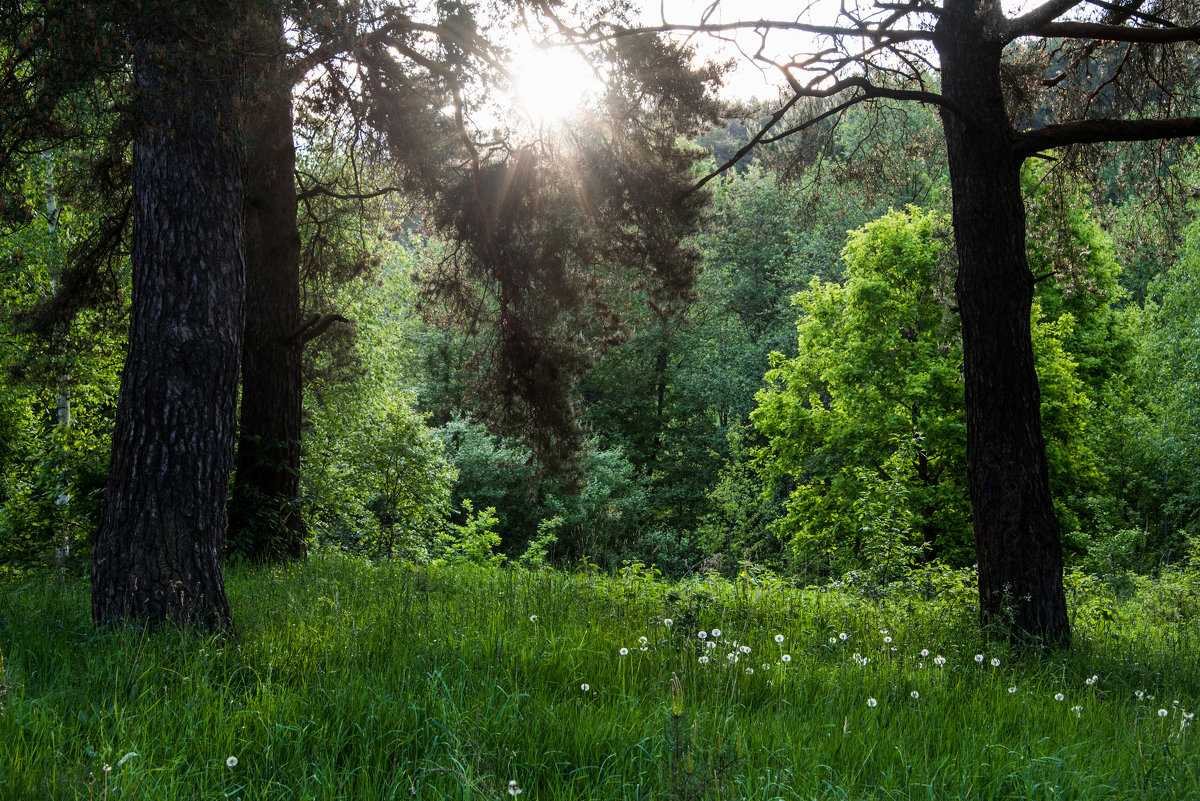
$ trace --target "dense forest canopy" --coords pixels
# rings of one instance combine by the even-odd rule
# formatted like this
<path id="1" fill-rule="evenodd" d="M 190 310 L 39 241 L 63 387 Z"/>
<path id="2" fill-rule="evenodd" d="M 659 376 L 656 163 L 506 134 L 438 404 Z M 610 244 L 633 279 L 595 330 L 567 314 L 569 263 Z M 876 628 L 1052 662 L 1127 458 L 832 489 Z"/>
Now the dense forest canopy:
<path id="1" fill-rule="evenodd" d="M 558 3 L 262 3 L 244 7 L 218 2 L 179 4 L 19 4 L 3 17 L 3 221 L 0 411 L 0 561 L 6 570 L 92 569 L 96 620 L 146 617 L 233 628 L 219 577 L 223 558 L 298 559 L 311 547 L 349 549 L 385 559 L 650 566 L 671 574 L 770 569 L 807 583 L 850 582 L 886 596 L 932 571 L 978 570 L 985 622 L 1007 614 L 1016 637 L 1068 643 L 1062 570 L 1088 571 L 1116 584 L 1193 560 L 1200 549 L 1195 357 L 1197 241 L 1194 3 L 1052 1 L 1008 18 L 998 1 L 846 7 L 834 23 L 804 17 L 636 28 L 627 3 L 573 9 Z M 764 35 L 792 29 L 827 47 L 812 59 L 770 64 L 786 79 L 781 100 L 752 107 L 724 108 L 715 97 L 721 74 L 677 38 L 741 29 Z M 580 103 L 561 114 L 522 98 L 554 88 L 525 76 L 520 58 L 568 52 Z"/>

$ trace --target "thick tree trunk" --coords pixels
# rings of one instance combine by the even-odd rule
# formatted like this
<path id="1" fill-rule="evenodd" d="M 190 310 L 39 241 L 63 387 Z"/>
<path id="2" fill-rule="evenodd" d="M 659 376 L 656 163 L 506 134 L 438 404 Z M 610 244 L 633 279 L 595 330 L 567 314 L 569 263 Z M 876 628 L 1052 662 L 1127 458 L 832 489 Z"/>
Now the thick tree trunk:
<path id="1" fill-rule="evenodd" d="M 294 176 L 295 158 L 291 88 L 282 76 L 283 14 L 276 8 L 250 64 L 250 86 L 255 95 L 247 119 L 246 208 L 246 321 L 243 351 L 242 396 L 236 470 L 230 509 L 230 550 L 255 560 L 304 557 L 306 530 L 298 509 L 301 423 L 301 337 L 296 335 L 300 322 L 299 269 L 300 244 Z"/>
<path id="2" fill-rule="evenodd" d="M 953 218 L 959 264 L 956 291 L 962 319 L 967 437 L 967 470 L 978 563 L 982 622 L 1001 626 L 1017 640 L 1035 639 L 1051 645 L 1068 645 L 1070 634 L 1062 581 L 1063 571 L 1059 526 L 1050 495 L 1030 325 L 1034 281 L 1025 257 L 1025 213 L 1020 190 L 1021 159 L 1012 150 L 1015 136 L 1006 112 L 1000 81 L 999 0 L 948 0 L 937 32 L 944 94 L 969 116 L 943 110 L 953 201 Z"/>
<path id="3" fill-rule="evenodd" d="M 119 397 L 106 498 L 93 555 L 92 608 L 96 623 L 171 621 L 210 629 L 233 630 L 221 569 L 226 494 L 232 462 L 244 295 L 241 150 L 234 124 L 234 92 L 239 80 L 237 60 L 229 51 L 210 56 L 208 48 L 232 22 L 229 6 L 192 24 L 204 26 L 202 38 L 178 27 L 169 11 L 141 24 L 144 34 L 135 44 L 134 75 L 140 119 L 133 146 L 132 308 L 129 346 Z"/>

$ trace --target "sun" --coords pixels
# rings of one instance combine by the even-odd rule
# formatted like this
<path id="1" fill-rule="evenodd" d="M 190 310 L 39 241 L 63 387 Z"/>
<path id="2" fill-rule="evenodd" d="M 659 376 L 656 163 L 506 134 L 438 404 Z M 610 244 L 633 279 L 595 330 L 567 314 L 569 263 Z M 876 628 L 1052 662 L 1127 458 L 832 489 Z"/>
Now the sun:
<path id="1" fill-rule="evenodd" d="M 512 81 L 512 96 L 518 110 L 536 125 L 551 125 L 562 122 L 582 108 L 590 98 L 600 94 L 603 89 L 602 81 L 591 64 L 575 50 L 565 47 L 530 47 L 514 52 L 511 69 Z"/>

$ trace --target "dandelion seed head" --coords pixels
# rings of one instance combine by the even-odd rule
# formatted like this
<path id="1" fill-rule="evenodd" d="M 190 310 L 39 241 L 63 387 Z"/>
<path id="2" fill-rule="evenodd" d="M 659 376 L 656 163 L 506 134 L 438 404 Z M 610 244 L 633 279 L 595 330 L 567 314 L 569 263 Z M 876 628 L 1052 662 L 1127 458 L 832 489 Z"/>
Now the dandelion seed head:
<path id="1" fill-rule="evenodd" d="M 520 794 L 524 791 L 518 785 L 517 780 L 510 780 L 508 784 L 508 794 L 511 796 L 515 796 Z"/>
<path id="2" fill-rule="evenodd" d="M 233 768 L 238 764 L 238 760 L 236 756 L 231 755 L 226 759 L 225 763 L 229 768 Z"/>
<path id="3" fill-rule="evenodd" d="M 640 636 L 642 637 L 639 637 L 639 643 L 642 645 L 647 645 L 648 643 L 648 638 L 644 636 Z"/>
<path id="4" fill-rule="evenodd" d="M 783 654 L 781 658 L 781 662 L 787 663 L 791 661 L 791 657 L 790 654 Z"/>
<path id="5" fill-rule="evenodd" d="M 1055 701 L 1062 702 L 1065 698 L 1064 694 L 1060 692 L 1055 694 L 1054 699 Z"/>
<path id="6" fill-rule="evenodd" d="M 994 667 L 999 667 L 1001 663 L 1000 659 L 998 658 L 993 657 L 991 660 L 990 664 Z"/>
<path id="7" fill-rule="evenodd" d="M 628 655 L 629 651 L 628 648 L 623 647 L 619 649 L 619 654 L 622 656 Z"/>
<path id="8" fill-rule="evenodd" d="M 1160 708 L 1158 711 L 1158 716 L 1161 717 L 1166 717 L 1169 713 L 1167 712 L 1169 711 L 1164 708 Z"/>
<path id="9" fill-rule="evenodd" d="M 536 614 L 530 615 L 530 619 L 529 617 L 530 622 L 537 622 L 538 618 L 539 617 Z"/>
<path id="10" fill-rule="evenodd" d="M 848 636 L 845 632 L 843 632 L 839 634 L 839 639 L 843 641 L 847 640 Z"/>
<path id="11" fill-rule="evenodd" d="M 714 628 L 711 632 L 712 636 L 715 637 L 720 637 L 722 633 L 720 629 L 716 628 Z"/>
<path id="12" fill-rule="evenodd" d="M 780 634 L 776 634 L 774 638 L 776 643 L 783 643 L 785 638 L 784 639 L 784 635 Z"/>
<path id="13" fill-rule="evenodd" d="M 933 660 L 936 665 L 941 666 L 945 664 L 946 660 L 943 656 L 937 655 Z"/>
<path id="14" fill-rule="evenodd" d="M 673 619 L 669 618 L 665 618 L 663 622 L 665 626 L 670 627 L 673 625 Z"/>
<path id="15" fill-rule="evenodd" d="M 698 660 L 700 664 L 707 664 L 709 661 L 709 657 L 707 656 L 699 656 Z"/>
<path id="16" fill-rule="evenodd" d="M 984 660 L 984 655 L 982 654 L 976 654 L 974 658 L 977 663 L 982 663 Z"/>
<path id="17" fill-rule="evenodd" d="M 923 649 L 919 652 L 921 657 L 928 657 L 929 655 L 929 650 L 927 649 Z"/>
<path id="18" fill-rule="evenodd" d="M 748 674 L 753 674 L 755 670 L 751 667 L 747 667 L 744 671 Z"/>
<path id="19" fill-rule="evenodd" d="M 877 701 L 874 697 L 867 698 L 867 706 L 873 708 L 877 706 Z"/>
<path id="20" fill-rule="evenodd" d="M 889 644 L 892 642 L 892 638 L 890 636 L 886 636 L 882 639 L 885 644 Z"/>
<path id="21" fill-rule="evenodd" d="M 739 649 L 742 653 L 747 653 L 747 654 L 751 652 L 751 650 L 750 646 L 743 645 L 739 647 Z"/>
<path id="22" fill-rule="evenodd" d="M 706 639 L 708 635 L 706 631 L 702 630 L 697 633 L 697 637 L 701 640 L 705 640 Z"/>
<path id="23" fill-rule="evenodd" d="M 837 638 L 832 637 L 831 636 L 829 640 L 830 644 L 836 644 L 837 642 Z"/>
<path id="24" fill-rule="evenodd" d="M 584 684 L 581 684 L 581 689 L 583 692 L 587 692 L 590 690 L 590 686 L 586 683 L 582 683 Z"/>
<path id="25" fill-rule="evenodd" d="M 913 690 L 910 694 L 910 696 L 914 699 L 919 699 L 920 695 L 918 691 L 917 690 Z"/>
<path id="26" fill-rule="evenodd" d="M 1017 687 L 1015 686 L 1010 686 L 1007 691 L 1011 694 L 1015 694 L 1017 691 Z"/>

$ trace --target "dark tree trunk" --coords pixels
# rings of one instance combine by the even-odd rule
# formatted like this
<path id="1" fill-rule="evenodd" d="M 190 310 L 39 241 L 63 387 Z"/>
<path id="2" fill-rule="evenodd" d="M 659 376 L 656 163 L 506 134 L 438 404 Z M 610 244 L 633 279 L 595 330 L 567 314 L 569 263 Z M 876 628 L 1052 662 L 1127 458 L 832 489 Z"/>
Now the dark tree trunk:
<path id="1" fill-rule="evenodd" d="M 1021 158 L 1014 154 L 1015 135 L 1006 111 L 1000 80 L 1000 0 L 946 0 L 936 39 L 942 67 L 943 94 L 969 116 L 942 110 L 953 199 L 953 219 L 959 263 L 956 292 L 961 312 L 967 421 L 967 470 L 979 571 L 981 617 L 985 625 L 998 624 L 1018 640 L 1034 639 L 1050 645 L 1068 645 L 1070 634 L 1062 581 L 1063 573 L 1059 526 L 1050 495 L 1030 325 L 1034 281 L 1025 256 L 1025 213 L 1020 190 Z"/>
<path id="2" fill-rule="evenodd" d="M 241 414 L 236 467 L 230 510 L 230 549 L 256 561 L 305 556 L 305 527 L 298 509 L 301 423 L 301 357 L 299 275 L 300 241 L 294 180 L 295 157 L 291 87 L 282 73 L 283 19 L 278 8 L 267 21 L 256 56 L 250 60 L 250 88 L 254 93 L 246 123 L 246 321 L 243 354 Z"/>
<path id="3" fill-rule="evenodd" d="M 221 570 L 226 496 L 232 461 L 243 317 L 243 197 L 241 148 L 234 124 L 234 92 L 240 77 L 233 51 L 207 50 L 232 23 L 229 6 L 205 20 L 183 14 L 203 30 L 203 38 L 181 29 L 168 12 L 139 22 L 144 35 L 135 42 L 134 73 L 139 118 L 133 148 L 132 300 L 129 347 L 120 390 L 106 498 L 93 554 L 92 609 L 95 622 L 106 625 L 134 619 L 152 623 L 166 621 L 231 632 L 232 621 Z"/>

